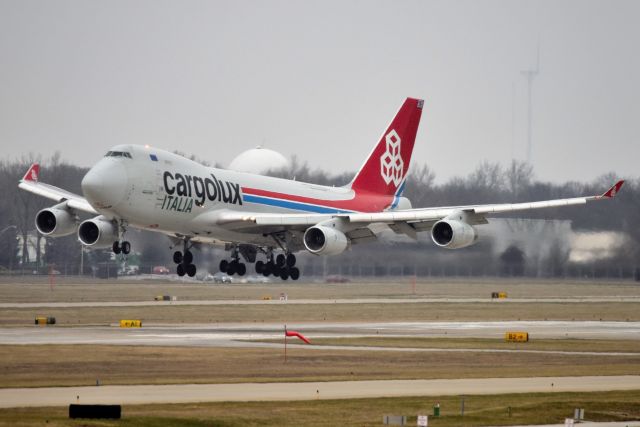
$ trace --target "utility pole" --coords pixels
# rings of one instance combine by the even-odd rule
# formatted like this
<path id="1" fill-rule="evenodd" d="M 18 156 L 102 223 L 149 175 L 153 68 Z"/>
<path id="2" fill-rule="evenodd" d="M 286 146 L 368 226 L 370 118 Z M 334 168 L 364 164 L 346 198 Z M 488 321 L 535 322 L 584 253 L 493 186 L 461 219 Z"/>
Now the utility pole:
<path id="1" fill-rule="evenodd" d="M 528 164 L 532 165 L 533 160 L 532 155 L 532 87 L 534 78 L 539 74 L 539 53 L 540 49 L 538 44 L 537 51 L 536 64 L 535 69 L 531 68 L 520 72 L 527 80 L 528 97 L 527 128 L 527 155 L 526 160 Z"/>
<path id="2" fill-rule="evenodd" d="M 516 132 L 515 130 L 516 106 L 516 84 L 514 80 L 512 83 L 511 110 L 512 108 L 511 115 L 511 135 L 510 148 L 511 160 L 515 159 Z"/>

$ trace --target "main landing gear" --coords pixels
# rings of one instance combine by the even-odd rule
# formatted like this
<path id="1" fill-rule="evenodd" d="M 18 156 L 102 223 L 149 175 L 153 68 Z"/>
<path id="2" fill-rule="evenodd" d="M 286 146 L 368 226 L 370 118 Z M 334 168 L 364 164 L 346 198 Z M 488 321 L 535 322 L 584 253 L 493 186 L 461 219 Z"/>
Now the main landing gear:
<path id="1" fill-rule="evenodd" d="M 236 247 L 233 251 L 231 260 L 221 260 L 219 267 L 220 271 L 227 274 L 231 276 L 232 275 L 236 274 L 240 276 L 244 276 L 247 270 L 245 264 L 241 262 L 239 252 Z"/>
<path id="2" fill-rule="evenodd" d="M 229 275 L 233 275 L 244 276 L 247 272 L 246 264 L 241 261 L 241 256 L 249 263 L 255 262 L 255 272 L 266 277 L 272 275 L 286 281 L 290 278 L 293 280 L 298 280 L 300 276 L 300 272 L 296 265 L 296 256 L 281 244 L 280 246 L 283 252 L 275 256 L 273 247 L 258 247 L 250 245 L 232 245 L 226 249 L 231 251 L 231 256 L 229 260 L 224 260 L 220 261 L 219 270 Z M 256 261 L 256 255 L 258 251 L 265 253 L 267 261 Z"/>
<path id="3" fill-rule="evenodd" d="M 177 265 L 177 269 L 176 269 L 178 276 L 182 277 L 186 274 L 190 277 L 195 276 L 197 270 L 195 265 L 193 263 L 193 255 L 189 248 L 190 248 L 188 240 L 184 240 L 184 252 L 178 251 L 174 252 L 173 256 L 173 260 Z"/>
<path id="4" fill-rule="evenodd" d="M 271 275 L 279 277 L 283 280 L 290 278 L 293 280 L 298 280 L 300 273 L 299 269 L 295 266 L 296 262 L 296 258 L 294 254 L 290 253 L 285 256 L 284 254 L 280 254 L 274 259 L 272 252 L 268 256 L 266 263 L 262 261 L 257 261 L 255 265 L 256 273 L 261 274 L 267 277 Z"/>

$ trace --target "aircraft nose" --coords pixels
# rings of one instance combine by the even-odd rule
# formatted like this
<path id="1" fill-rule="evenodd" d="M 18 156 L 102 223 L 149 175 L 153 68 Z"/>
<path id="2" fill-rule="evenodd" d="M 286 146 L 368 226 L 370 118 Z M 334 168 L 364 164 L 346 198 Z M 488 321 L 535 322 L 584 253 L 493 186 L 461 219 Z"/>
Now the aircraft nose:
<path id="1" fill-rule="evenodd" d="M 125 196 L 128 179 L 124 165 L 119 161 L 111 159 L 103 159 L 90 169 L 84 177 L 81 183 L 82 191 L 89 202 L 95 207 L 108 209 L 113 207 L 120 203 Z"/>

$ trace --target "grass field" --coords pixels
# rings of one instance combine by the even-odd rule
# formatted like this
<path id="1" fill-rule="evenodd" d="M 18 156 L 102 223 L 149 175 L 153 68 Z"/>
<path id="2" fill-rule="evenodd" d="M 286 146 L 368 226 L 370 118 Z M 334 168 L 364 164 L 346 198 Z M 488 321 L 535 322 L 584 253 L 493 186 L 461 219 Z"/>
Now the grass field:
<path id="1" fill-rule="evenodd" d="M 520 350 L 559 351 L 586 352 L 613 352 L 636 353 L 640 354 L 640 340 L 595 340 L 573 339 L 537 339 L 524 343 L 505 342 L 501 339 L 477 338 L 432 338 L 410 337 L 358 337 L 356 338 L 314 338 L 312 344 L 322 346 L 350 346 L 359 347 L 363 346 L 382 347 L 413 348 L 458 349 L 487 349 Z M 257 340 L 257 342 L 279 342 L 276 340 Z"/>
<path id="2" fill-rule="evenodd" d="M 0 310 L 0 326 L 32 325 L 35 316 L 55 316 L 58 325 L 109 325 L 123 319 L 142 319 L 144 323 L 179 323 L 254 322 L 330 322 L 353 321 L 369 322 L 382 321 L 476 321 L 503 320 L 579 320 L 640 321 L 640 302 L 597 302 L 576 304 L 572 303 L 513 303 L 505 304 L 488 302 L 484 303 L 410 303 L 388 304 L 296 304 L 205 306 L 186 306 L 96 307 L 52 308 L 7 308 Z"/>
<path id="3" fill-rule="evenodd" d="M 516 279 L 437 279 L 413 281 L 411 277 L 391 279 L 384 281 L 359 281 L 342 284 L 332 284 L 309 282 L 290 282 L 275 281 L 267 285 L 249 284 L 239 284 L 223 285 L 186 282 L 150 281 L 138 281 L 125 278 L 111 281 L 95 279 L 90 281 L 82 278 L 56 278 L 52 287 L 46 278 L 26 276 L 20 278 L 0 277 L 0 300 L 4 302 L 68 302 L 91 301 L 150 301 L 157 295 L 167 294 L 177 296 L 182 300 L 198 300 L 221 299 L 253 300 L 260 299 L 265 295 L 276 297 L 282 292 L 287 293 L 291 299 L 344 298 L 409 298 L 413 297 L 446 298 L 489 298 L 492 291 L 505 291 L 512 298 L 609 297 L 640 296 L 640 286 L 637 282 L 593 281 L 571 281 Z"/>
<path id="4" fill-rule="evenodd" d="M 550 376 L 613 375 L 640 374 L 640 356 L 605 356 L 521 353 L 443 352 L 436 353 L 326 350 L 315 350 L 289 346 L 288 362 L 284 365 L 282 348 L 223 348 L 74 345 L 35 345 L 13 346 L 0 346 L 0 387 L 20 387 L 94 385 L 98 378 L 102 384 L 156 384 L 321 381 L 380 379 L 416 379 Z"/>
<path id="5" fill-rule="evenodd" d="M 640 391 L 620 392 L 488 395 L 465 397 L 465 416 L 460 416 L 460 397 L 422 397 L 286 402 L 257 402 L 127 406 L 123 404 L 123 420 L 117 421 L 68 420 L 66 408 L 27 408 L 7 409 L 0 411 L 0 426 L 18 426 L 45 425 L 54 427 L 71 426 L 153 426 L 157 425 L 183 427 L 300 426 L 377 426 L 382 424 L 382 417 L 387 414 L 408 415 L 408 425 L 415 425 L 417 414 L 431 415 L 436 402 L 440 402 L 441 418 L 429 417 L 429 425 L 437 427 L 458 427 L 563 423 L 564 419 L 573 415 L 573 408 L 585 408 L 585 418 L 595 421 L 623 421 L 640 419 Z"/>
<path id="6" fill-rule="evenodd" d="M 79 278 L 58 278 L 52 287 L 45 278 L 26 276 L 20 279 L 0 277 L 0 302 L 15 302 L 152 301 L 156 295 L 175 295 L 181 301 L 214 299 L 223 300 L 261 300 L 266 294 L 276 298 L 281 293 L 287 293 L 290 299 L 395 298 L 487 298 L 487 303 L 461 303 L 361 304 L 357 306 L 333 304 L 288 305 L 280 304 L 252 306 L 168 306 L 147 307 L 6 309 L 0 310 L 0 326 L 31 324 L 36 315 L 54 316 L 60 325 L 111 324 L 123 318 L 140 318 L 147 323 L 280 322 L 321 321 L 361 321 L 508 320 L 640 320 L 640 302 L 520 303 L 503 304 L 489 301 L 492 291 L 506 291 L 511 298 L 640 297 L 640 286 L 634 282 L 563 282 L 544 280 L 463 279 L 423 281 L 414 282 L 411 278 L 374 282 L 357 282 L 342 284 L 277 282 L 265 285 L 234 284 L 230 285 L 119 280 L 106 281 L 94 280 L 89 283 L 81 283 Z"/>

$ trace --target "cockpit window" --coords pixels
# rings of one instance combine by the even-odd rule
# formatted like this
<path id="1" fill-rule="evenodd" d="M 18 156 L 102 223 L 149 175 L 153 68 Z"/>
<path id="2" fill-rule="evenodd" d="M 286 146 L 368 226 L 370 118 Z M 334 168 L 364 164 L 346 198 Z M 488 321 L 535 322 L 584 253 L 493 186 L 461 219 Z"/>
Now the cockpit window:
<path id="1" fill-rule="evenodd" d="M 106 157 L 121 157 L 132 158 L 131 154 L 129 152 L 117 151 L 108 151 L 105 156 Z"/>

